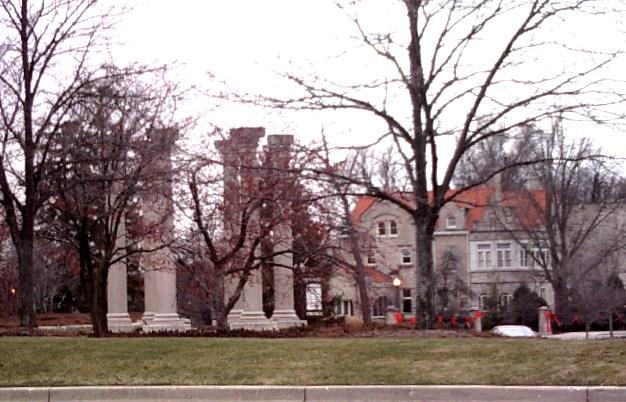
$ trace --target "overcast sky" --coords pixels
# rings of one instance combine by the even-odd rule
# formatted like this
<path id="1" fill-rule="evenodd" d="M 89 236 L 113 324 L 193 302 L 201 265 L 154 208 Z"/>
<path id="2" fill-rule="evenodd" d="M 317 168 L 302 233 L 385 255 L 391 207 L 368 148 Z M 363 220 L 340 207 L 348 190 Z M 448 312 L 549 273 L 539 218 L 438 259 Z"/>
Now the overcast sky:
<path id="1" fill-rule="evenodd" d="M 209 71 L 220 80 L 226 81 L 230 89 L 239 91 L 284 93 L 288 85 L 274 73 L 288 71 L 317 72 L 321 76 L 340 73 L 350 77 L 379 68 L 373 56 L 347 59 L 336 58 L 346 49 L 354 49 L 356 31 L 347 18 L 330 0 L 180 0 L 134 0 L 132 10 L 117 28 L 119 45 L 115 49 L 114 56 L 128 62 L 135 60 L 145 63 L 175 64 L 175 76 L 186 86 L 193 86 L 210 92 L 223 87 L 208 76 Z M 334 143 L 342 145 L 365 143 L 379 127 L 364 115 L 340 114 L 329 112 L 319 114 L 301 113 L 282 114 L 276 111 L 218 103 L 213 98 L 198 95 L 189 100 L 186 107 L 190 114 L 205 113 L 205 120 L 224 128 L 243 126 L 265 126 L 269 133 L 295 133 L 303 143 L 317 137 L 323 128 Z M 622 29 L 623 22 L 616 18 L 607 18 L 607 23 L 590 26 L 584 19 L 571 20 L 556 28 L 551 34 L 557 36 L 568 36 L 576 45 L 587 46 L 594 44 L 601 46 L 618 44 L 616 31 Z M 377 1 L 377 6 L 366 11 L 365 18 L 375 26 L 403 27 L 406 18 L 402 8 L 388 5 L 401 3 Z M 596 141 L 622 157 L 626 157 L 626 135 L 614 130 L 597 130 Z M 623 63 L 610 70 L 620 78 L 626 68 Z M 596 128 L 582 124 L 579 131 L 587 132 Z M 200 127 L 197 132 L 206 132 L 211 129 Z"/>

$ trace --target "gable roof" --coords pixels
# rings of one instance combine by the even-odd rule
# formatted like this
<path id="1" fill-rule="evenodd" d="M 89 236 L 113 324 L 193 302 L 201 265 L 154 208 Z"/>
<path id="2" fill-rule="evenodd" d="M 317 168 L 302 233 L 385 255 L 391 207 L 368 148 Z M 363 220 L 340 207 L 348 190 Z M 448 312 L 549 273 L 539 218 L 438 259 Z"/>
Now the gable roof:
<path id="1" fill-rule="evenodd" d="M 477 222 L 482 220 L 491 203 L 493 195 L 496 191 L 493 186 L 486 185 L 469 189 L 461 193 L 452 201 L 457 207 L 466 209 L 465 225 L 464 229 L 468 230 L 472 230 Z M 537 213 L 537 208 L 529 208 L 530 204 L 534 204 L 540 208 L 545 207 L 545 191 L 541 190 L 530 190 L 527 195 L 519 191 L 508 191 L 502 192 L 502 198 L 501 205 L 507 207 L 513 208 L 515 212 L 522 220 L 522 224 L 530 227 L 539 225 L 539 217 Z M 358 223 L 366 212 L 372 208 L 376 203 L 382 201 L 376 197 L 368 196 L 359 197 L 350 217 L 354 223 Z M 392 197 L 413 204 L 410 200 L 411 193 L 402 193 L 398 192 L 392 194 Z M 445 195 L 450 196 L 459 190 L 452 189 Z M 429 199 L 432 199 L 432 192 L 429 192 Z M 438 222 L 437 224 L 438 228 L 442 224 Z M 529 195 L 533 200 L 528 199 Z M 534 213 L 529 210 L 533 209 Z"/>

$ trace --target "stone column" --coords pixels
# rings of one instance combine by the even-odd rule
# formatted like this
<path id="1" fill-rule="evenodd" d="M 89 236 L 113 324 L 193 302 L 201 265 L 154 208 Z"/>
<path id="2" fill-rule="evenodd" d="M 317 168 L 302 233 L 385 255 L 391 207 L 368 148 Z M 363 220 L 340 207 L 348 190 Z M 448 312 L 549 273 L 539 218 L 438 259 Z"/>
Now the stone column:
<path id="1" fill-rule="evenodd" d="M 541 336 L 551 335 L 551 326 L 549 321 L 550 311 L 547 306 L 543 306 L 538 309 L 538 331 Z"/>
<path id="2" fill-rule="evenodd" d="M 218 141 L 214 144 L 221 155 L 223 163 L 224 199 L 224 236 L 222 241 L 229 242 L 229 238 L 235 232 L 238 220 L 239 203 L 240 199 L 239 164 L 239 160 L 236 152 L 237 146 L 230 138 Z M 237 326 L 243 311 L 242 297 L 240 297 L 227 315 L 227 321 L 229 328 Z M 237 285 L 238 279 L 231 275 L 224 278 L 224 303 L 227 303 L 228 299 L 235 291 Z"/>
<path id="3" fill-rule="evenodd" d="M 265 134 L 264 128 L 238 128 L 230 131 L 231 151 L 235 153 L 237 158 L 239 178 L 237 199 L 234 205 L 248 205 L 252 202 L 256 202 L 260 180 L 258 169 L 257 149 L 259 141 Z M 262 275 L 260 268 L 251 271 L 247 282 L 242 293 L 242 311 L 238 321 L 230 325 L 230 329 L 243 329 L 261 331 L 278 329 L 276 323 L 266 317 L 263 308 Z M 260 217 L 258 210 L 249 221 L 247 237 L 252 238 L 258 227 Z M 241 211 L 236 210 L 237 226 L 240 219 Z"/>
<path id="4" fill-rule="evenodd" d="M 109 268 L 107 283 L 107 301 L 108 307 L 107 320 L 109 331 L 114 332 L 131 332 L 136 328 L 132 323 L 128 313 L 127 300 L 127 270 L 125 261 L 119 261 Z M 118 236 L 116 240 L 116 248 L 120 249 L 125 247 L 126 241 L 125 219 L 122 217 L 118 230 Z"/>
<path id="5" fill-rule="evenodd" d="M 126 269 L 126 265 L 125 261 L 119 261 L 109 268 L 109 275 L 107 279 L 107 324 L 110 332 L 129 332 L 135 329 L 128 313 L 128 303 Z M 126 229 L 125 220 L 121 219 L 118 235 L 116 242 L 116 248 L 122 248 L 126 246 Z"/>
<path id="6" fill-rule="evenodd" d="M 233 307 L 229 312 L 227 316 L 227 322 L 229 328 L 236 327 L 240 321 L 241 315 L 243 311 L 243 297 L 240 297 L 235 303 Z M 225 278 L 225 297 L 227 298 L 234 293 L 238 282 L 238 278 L 232 276 L 232 275 Z M 227 302 L 227 300 L 224 301 Z"/>
<path id="7" fill-rule="evenodd" d="M 242 292 L 241 303 L 243 308 L 238 321 L 229 326 L 232 329 L 243 329 L 255 331 L 265 331 L 278 329 L 277 324 L 273 321 L 267 318 L 263 310 L 262 296 L 262 273 L 260 269 L 252 270 Z"/>
<path id="8" fill-rule="evenodd" d="M 293 135 L 270 135 L 268 138 L 264 162 L 267 166 L 266 177 L 266 184 L 274 194 L 267 218 L 274 225 L 274 242 L 273 246 L 274 258 L 274 301 L 275 307 L 272 319 L 277 322 L 279 328 L 286 328 L 305 325 L 307 323 L 299 319 L 294 308 L 293 255 L 290 251 L 292 247 L 292 205 L 289 199 L 293 190 L 293 178 L 289 173 Z"/>
<path id="9" fill-rule="evenodd" d="M 142 320 L 144 324 L 148 324 L 154 319 L 155 311 L 157 311 L 156 284 L 156 276 L 154 271 L 145 268 L 145 258 L 140 259 L 143 272 L 144 288 L 144 312 L 142 316 Z"/>
<path id="10" fill-rule="evenodd" d="M 472 307 L 470 310 L 472 313 L 474 320 L 474 331 L 477 332 L 482 332 L 482 311 L 477 307 Z"/>
<path id="11" fill-rule="evenodd" d="M 275 308 L 272 316 L 272 320 L 276 321 L 279 328 L 287 328 L 306 325 L 306 321 L 300 320 L 295 311 L 294 306 L 293 258 L 293 254 L 290 252 L 292 236 L 290 227 L 287 225 L 282 225 L 276 230 L 280 239 L 274 246 L 274 251 L 275 255 L 274 260 L 275 265 L 273 270 L 274 274 L 274 298 Z"/>
<path id="12" fill-rule="evenodd" d="M 143 211 L 143 221 L 149 233 L 144 237 L 143 248 L 156 250 L 143 255 L 141 264 L 144 270 L 146 310 L 145 317 L 144 332 L 165 331 L 184 331 L 191 328 L 190 321 L 179 316 L 177 310 L 176 268 L 169 249 L 174 229 L 173 219 L 172 192 L 170 177 L 172 170 L 170 157 L 172 138 L 176 133 L 172 130 L 158 130 L 150 134 L 149 152 L 159 152 L 158 156 L 150 155 L 153 159 L 147 171 L 152 172 L 160 183 L 153 183 L 150 193 L 145 195 L 142 201 Z"/>
<path id="13" fill-rule="evenodd" d="M 146 264 L 154 267 L 150 273 L 153 285 L 150 290 L 153 292 L 150 296 L 154 305 L 154 314 L 152 320 L 146 323 L 143 328 L 145 332 L 163 331 L 183 331 L 191 328 L 189 321 L 180 317 L 177 312 L 177 305 L 176 272 L 174 266 L 174 262 L 170 259 L 169 250 L 163 249 L 152 253 L 146 259 Z"/>

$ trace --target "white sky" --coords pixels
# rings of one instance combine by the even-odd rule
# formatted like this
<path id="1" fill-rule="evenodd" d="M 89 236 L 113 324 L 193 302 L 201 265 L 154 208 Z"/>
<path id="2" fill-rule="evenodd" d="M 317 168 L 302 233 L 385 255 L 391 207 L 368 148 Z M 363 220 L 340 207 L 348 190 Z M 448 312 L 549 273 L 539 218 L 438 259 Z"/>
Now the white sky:
<path id="1" fill-rule="evenodd" d="M 209 71 L 234 90 L 256 93 L 285 94 L 287 83 L 273 73 L 289 71 L 348 77 L 357 76 L 381 69 L 375 56 L 365 56 L 358 52 L 350 60 L 334 58 L 345 49 L 354 49 L 356 31 L 345 15 L 329 0 L 138 0 L 130 2 L 134 8 L 117 27 L 119 45 L 114 50 L 114 57 L 127 62 L 135 60 L 144 63 L 177 64 L 174 73 L 184 86 L 194 86 L 200 90 L 214 92 L 223 87 L 209 77 Z M 268 133 L 294 133 L 303 143 L 319 137 L 322 127 L 336 145 L 364 144 L 379 132 L 381 125 L 364 114 L 327 112 L 321 113 L 280 113 L 276 111 L 218 102 L 214 99 L 200 94 L 189 99 L 185 110 L 192 114 L 205 114 L 205 121 L 226 129 L 241 126 L 265 126 Z M 555 28 L 552 34 L 569 37 L 575 45 L 622 45 L 623 35 L 618 41 L 616 33 L 624 24 L 618 19 L 608 19 L 609 23 L 589 26 L 584 19 L 573 20 Z M 406 18 L 399 2 L 382 2 L 365 13 L 365 20 L 377 27 L 384 25 L 403 28 Z M 587 136 L 594 129 L 594 140 L 618 156 L 626 157 L 626 135 L 617 131 L 580 125 L 578 130 Z M 612 70 L 618 79 L 626 69 L 626 64 L 622 63 Z M 198 134 L 212 130 L 208 125 L 197 129 Z"/>

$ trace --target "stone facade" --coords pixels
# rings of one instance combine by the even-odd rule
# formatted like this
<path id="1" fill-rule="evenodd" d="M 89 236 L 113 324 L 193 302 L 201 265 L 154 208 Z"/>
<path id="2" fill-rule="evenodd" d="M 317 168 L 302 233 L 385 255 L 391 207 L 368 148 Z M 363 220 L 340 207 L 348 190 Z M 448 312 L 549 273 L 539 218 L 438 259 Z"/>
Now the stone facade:
<path id="1" fill-rule="evenodd" d="M 492 205 L 499 195 L 496 186 L 487 185 L 467 191 L 443 208 L 434 234 L 433 255 L 436 274 L 436 305 L 439 312 L 467 311 L 471 308 L 482 307 L 486 297 L 496 290 L 504 304 L 509 302 L 515 289 L 524 283 L 541 295 L 551 304 L 553 299 L 551 288 L 542 278 L 538 269 L 522 256 L 522 249 L 518 244 L 519 236 L 513 239 L 510 232 L 498 226 Z M 351 217 L 361 232 L 368 234 L 362 247 L 364 259 L 367 265 L 374 319 L 382 319 L 386 305 L 398 307 L 408 318 L 415 314 L 415 296 L 414 291 L 416 283 L 415 246 L 415 233 L 414 224 L 409 214 L 391 202 L 374 200 L 368 197 L 362 197 L 357 204 Z M 336 301 L 336 313 L 341 315 L 347 313 L 340 306 L 346 303 L 354 305 L 354 315 L 360 315 L 361 308 L 356 285 L 349 272 L 339 268 L 331 281 L 332 294 Z M 400 278 L 400 286 L 396 287 L 393 283 L 394 278 Z"/>

